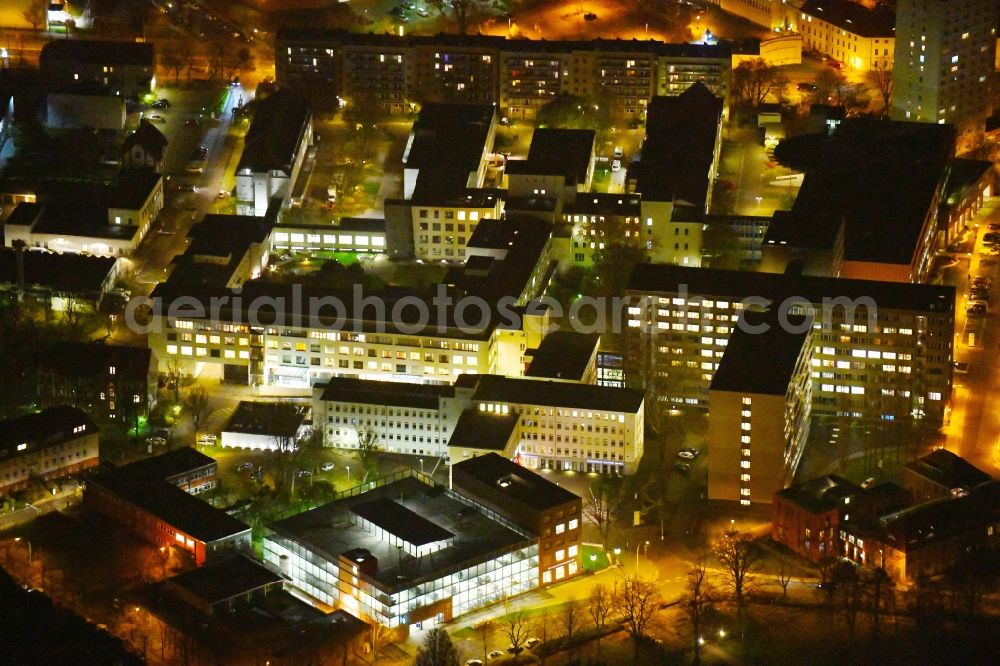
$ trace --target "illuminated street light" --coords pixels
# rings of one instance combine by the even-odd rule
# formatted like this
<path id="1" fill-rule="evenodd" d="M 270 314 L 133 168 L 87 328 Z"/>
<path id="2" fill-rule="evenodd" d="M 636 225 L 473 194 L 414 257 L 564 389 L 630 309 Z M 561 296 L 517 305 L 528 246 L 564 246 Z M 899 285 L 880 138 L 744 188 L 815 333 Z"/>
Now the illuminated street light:
<path id="1" fill-rule="evenodd" d="M 639 549 L 644 546 L 646 550 L 643 551 L 646 552 L 650 543 L 648 540 L 643 543 L 637 544 L 636 553 L 636 577 L 638 580 L 639 570 Z"/>
<path id="2" fill-rule="evenodd" d="M 29 567 L 32 563 L 32 546 L 30 540 L 26 539 L 23 539 L 27 545 L 28 551 L 28 557 Z M 15 537 L 14 541 L 19 543 L 22 541 L 22 537 Z"/>
<path id="3" fill-rule="evenodd" d="M 723 640 L 726 636 L 726 632 L 724 629 L 720 628 L 718 632 L 719 638 Z"/>

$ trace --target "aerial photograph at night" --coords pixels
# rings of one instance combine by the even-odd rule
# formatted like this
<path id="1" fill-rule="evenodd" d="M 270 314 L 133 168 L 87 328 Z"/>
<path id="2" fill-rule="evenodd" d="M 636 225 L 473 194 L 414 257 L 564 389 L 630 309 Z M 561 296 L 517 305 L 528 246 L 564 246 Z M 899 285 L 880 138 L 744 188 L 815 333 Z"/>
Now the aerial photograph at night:
<path id="1" fill-rule="evenodd" d="M 670 666 L 674 665 L 985 666 L 1000 663 L 1000 0 L 0 0 L 0 664 L 19 666 Z"/>

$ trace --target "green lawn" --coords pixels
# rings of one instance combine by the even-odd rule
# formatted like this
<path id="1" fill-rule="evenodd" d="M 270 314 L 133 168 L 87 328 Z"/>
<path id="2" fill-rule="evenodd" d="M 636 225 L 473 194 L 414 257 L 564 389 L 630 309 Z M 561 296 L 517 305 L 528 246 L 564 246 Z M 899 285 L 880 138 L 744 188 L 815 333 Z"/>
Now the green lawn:
<path id="1" fill-rule="evenodd" d="M 588 546 L 584 545 L 582 553 L 583 567 L 583 572 L 596 572 L 608 568 L 610 564 L 607 553 L 602 548 L 595 546 Z"/>

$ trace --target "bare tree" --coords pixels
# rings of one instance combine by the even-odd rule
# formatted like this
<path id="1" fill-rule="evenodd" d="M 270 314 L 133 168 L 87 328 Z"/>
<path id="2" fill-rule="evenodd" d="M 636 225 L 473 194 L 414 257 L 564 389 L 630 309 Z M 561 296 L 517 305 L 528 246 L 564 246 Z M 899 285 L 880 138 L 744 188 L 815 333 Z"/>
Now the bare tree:
<path id="1" fill-rule="evenodd" d="M 712 549 L 717 559 L 724 569 L 726 574 L 726 583 L 733 593 L 736 603 L 742 605 L 744 601 L 744 596 L 747 592 L 760 563 L 760 554 L 751 534 L 734 531 L 728 531 L 713 542 Z"/>
<path id="2" fill-rule="evenodd" d="M 615 476 L 600 477 L 588 490 L 589 494 L 583 506 L 583 515 L 596 525 L 599 531 L 603 546 L 607 548 L 610 530 L 615 521 L 623 502 L 622 483 L 620 478 Z"/>
<path id="3" fill-rule="evenodd" d="M 183 377 L 183 369 L 182 360 L 175 358 L 171 358 L 167 361 L 166 368 L 166 379 L 168 388 L 172 390 L 175 403 L 180 403 L 181 381 Z"/>
<path id="4" fill-rule="evenodd" d="M 881 98 L 882 106 L 882 117 L 888 117 L 893 90 L 893 71 L 891 62 L 887 61 L 875 61 L 871 69 L 867 72 L 865 77 L 868 82 Z"/>
<path id="5" fill-rule="evenodd" d="M 480 642 L 483 652 L 483 664 L 487 663 L 491 637 L 497 632 L 498 628 L 496 623 L 492 619 L 488 619 L 473 625 L 472 629 L 477 638 Z"/>
<path id="6" fill-rule="evenodd" d="M 834 578 L 836 589 L 850 636 L 854 638 L 855 634 L 858 613 L 863 609 L 865 599 L 863 579 L 854 564 L 844 561 L 837 566 L 834 573 Z"/>
<path id="7" fill-rule="evenodd" d="M 501 630 L 510 642 L 510 646 L 513 650 L 516 662 L 523 647 L 529 636 L 528 636 L 531 625 L 524 612 L 520 610 L 511 610 L 508 608 L 506 613 L 501 620 Z"/>
<path id="8" fill-rule="evenodd" d="M 357 430 L 358 448 L 354 453 L 362 467 L 363 471 L 362 483 L 366 483 L 377 477 L 377 462 L 382 453 L 382 449 L 377 432 L 371 426 Z"/>
<path id="9" fill-rule="evenodd" d="M 878 567 L 873 571 L 869 587 L 869 605 L 872 623 L 872 641 L 878 640 L 880 636 L 882 614 L 887 610 L 891 611 L 894 605 L 894 582 L 882 567 Z"/>
<path id="10" fill-rule="evenodd" d="M 378 659 L 378 653 L 380 649 L 391 642 L 394 634 L 393 630 L 386 625 L 374 619 L 369 626 L 368 639 L 369 647 L 371 651 L 372 658 L 376 663 Z"/>
<path id="11" fill-rule="evenodd" d="M 209 412 L 210 404 L 210 399 L 207 390 L 202 386 L 194 386 L 188 392 L 185 401 L 185 405 L 188 411 L 196 431 L 200 429 L 203 421 Z"/>
<path id="12" fill-rule="evenodd" d="M 770 94 L 779 99 L 783 96 L 788 81 L 778 68 L 769 64 L 762 58 L 743 62 L 733 70 L 733 85 L 738 101 L 755 108 L 763 104 Z"/>
<path id="13" fill-rule="evenodd" d="M 30 0 L 27 6 L 22 13 L 22 17 L 31 25 L 33 30 L 38 30 L 40 26 L 44 28 L 47 22 L 47 12 L 49 3 L 48 0 Z"/>
<path id="14" fill-rule="evenodd" d="M 614 598 L 614 608 L 619 615 L 626 631 L 633 641 L 634 657 L 637 661 L 640 642 L 645 635 L 648 625 L 659 605 L 659 595 L 653 582 L 634 578 L 626 577 L 623 583 L 617 588 Z"/>
<path id="15" fill-rule="evenodd" d="M 607 619 L 611 612 L 613 603 L 613 596 L 604 584 L 598 583 L 592 587 L 589 599 L 588 611 L 594 623 L 597 634 L 597 645 L 598 659 L 600 659 L 601 649 L 601 640 L 603 632 Z"/>
<path id="16" fill-rule="evenodd" d="M 186 69 L 188 73 L 187 78 L 190 79 L 190 70 L 194 57 L 194 48 L 192 42 L 188 40 L 173 41 L 168 47 L 160 52 L 159 59 L 160 65 L 169 71 L 173 72 L 175 83 L 179 82 L 180 73 Z"/>
<path id="17" fill-rule="evenodd" d="M 584 608 L 583 603 L 576 599 L 571 599 L 564 604 L 560 617 L 562 628 L 564 632 L 565 641 L 569 656 L 569 661 L 572 662 L 576 651 L 576 647 L 573 640 L 575 632 L 579 631 L 584 615 Z"/>
<path id="18" fill-rule="evenodd" d="M 782 589 L 783 597 L 787 599 L 787 589 L 791 579 L 792 568 L 790 558 L 786 555 L 782 553 L 779 557 L 779 563 L 778 582 Z"/>
<path id="19" fill-rule="evenodd" d="M 716 598 L 716 591 L 713 585 L 707 581 L 707 571 L 704 561 L 700 559 L 689 569 L 686 590 L 686 595 L 682 602 L 682 607 L 692 628 L 694 657 L 694 664 L 700 663 L 701 631 L 705 611 L 709 608 Z"/>

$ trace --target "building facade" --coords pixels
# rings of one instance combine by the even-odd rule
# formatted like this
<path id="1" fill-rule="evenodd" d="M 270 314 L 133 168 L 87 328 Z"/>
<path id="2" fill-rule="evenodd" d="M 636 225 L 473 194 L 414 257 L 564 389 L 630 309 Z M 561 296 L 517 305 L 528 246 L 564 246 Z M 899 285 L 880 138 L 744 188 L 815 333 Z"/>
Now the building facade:
<path id="1" fill-rule="evenodd" d="M 891 10 L 883 8 L 872 9 L 851 0 L 806 0 L 802 2 L 787 5 L 786 22 L 788 29 L 801 33 L 803 49 L 811 49 L 830 57 L 848 69 L 863 72 L 871 70 L 892 71 L 895 41 L 894 16 Z"/>
<path id="2" fill-rule="evenodd" d="M 651 369 L 665 378 L 666 398 L 671 404 L 708 407 L 708 389 L 739 317 L 748 304 L 780 303 L 790 297 L 788 312 L 802 314 L 811 308 L 815 313 L 812 361 L 812 413 L 825 416 L 884 420 L 917 419 L 940 428 L 951 393 L 955 295 L 951 287 L 715 270 L 646 264 L 636 268 L 626 294 L 634 299 L 628 307 L 628 346 L 626 352 L 626 382 L 633 381 Z"/>
<path id="3" fill-rule="evenodd" d="M 393 114 L 411 113 L 418 103 L 451 101 L 498 104 L 502 113 L 513 119 L 530 119 L 559 93 L 601 99 L 610 105 L 615 118 L 642 120 L 648 100 L 655 95 L 678 95 L 695 81 L 703 81 L 718 95 L 727 100 L 732 57 L 726 47 L 697 44 L 670 44 L 654 41 L 599 40 L 585 41 L 547 41 L 483 36 L 404 36 L 349 33 L 345 31 L 287 30 L 279 32 L 276 47 L 276 69 L 278 82 L 305 90 L 317 99 L 335 100 L 339 97 Z"/>
<path id="4" fill-rule="evenodd" d="M 9 493 L 24 489 L 34 482 L 41 482 L 74 474 L 97 466 L 99 462 L 98 429 L 80 409 L 62 406 L 49 408 L 37 413 L 0 421 L 0 492 Z"/>
<path id="5" fill-rule="evenodd" d="M 992 112 L 991 94 L 997 38 L 997 3 L 975 0 L 898 0 L 896 16 L 896 48 L 893 72 L 893 96 L 891 114 L 894 119 L 958 125 L 961 137 L 983 133 L 985 120 Z"/>

